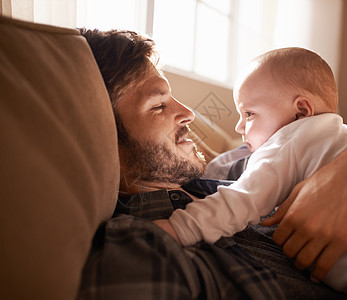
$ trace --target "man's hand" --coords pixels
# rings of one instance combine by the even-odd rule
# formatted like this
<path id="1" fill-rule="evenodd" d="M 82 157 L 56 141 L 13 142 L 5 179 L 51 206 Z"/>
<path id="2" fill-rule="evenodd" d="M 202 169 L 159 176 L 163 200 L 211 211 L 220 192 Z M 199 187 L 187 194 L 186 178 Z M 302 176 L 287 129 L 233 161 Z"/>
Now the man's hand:
<path id="1" fill-rule="evenodd" d="M 273 236 L 274 241 L 283 247 L 284 253 L 289 257 L 296 259 L 295 265 L 300 269 L 304 269 L 316 263 L 310 277 L 314 281 L 319 281 L 323 279 L 336 261 L 347 249 L 347 236 L 346 232 L 347 224 L 347 186 L 346 182 L 347 172 L 347 151 L 346 151 L 329 164 L 323 167 L 312 176 L 298 184 L 287 199 L 279 208 L 273 216 L 263 221 L 262 225 L 269 226 L 280 223 Z"/>
<path id="2" fill-rule="evenodd" d="M 182 245 L 175 231 L 171 225 L 169 221 L 170 220 L 164 219 L 159 219 L 152 222 L 161 228 L 165 231 L 181 245 Z"/>

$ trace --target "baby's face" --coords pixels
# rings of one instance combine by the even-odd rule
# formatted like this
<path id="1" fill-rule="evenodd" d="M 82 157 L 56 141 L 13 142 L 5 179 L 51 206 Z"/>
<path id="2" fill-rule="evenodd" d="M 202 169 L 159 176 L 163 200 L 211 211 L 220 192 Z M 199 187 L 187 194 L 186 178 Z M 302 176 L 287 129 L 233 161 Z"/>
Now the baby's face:
<path id="1" fill-rule="evenodd" d="M 258 70 L 245 76 L 235 85 L 234 94 L 234 99 L 236 107 L 240 117 L 235 130 L 242 135 L 244 142 L 250 151 L 253 152 L 266 142 L 277 130 L 295 120 L 296 112 L 294 101 L 297 95 L 285 86 L 277 81 L 268 70 Z"/>

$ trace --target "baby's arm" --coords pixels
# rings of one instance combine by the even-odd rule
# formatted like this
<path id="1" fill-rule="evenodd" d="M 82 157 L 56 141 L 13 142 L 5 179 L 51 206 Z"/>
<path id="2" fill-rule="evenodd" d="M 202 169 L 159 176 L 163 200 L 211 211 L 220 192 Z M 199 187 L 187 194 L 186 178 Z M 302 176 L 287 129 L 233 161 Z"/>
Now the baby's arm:
<path id="1" fill-rule="evenodd" d="M 220 186 L 217 193 L 211 195 L 203 199 L 196 200 L 187 205 L 185 210 L 175 210 L 169 219 L 170 223 L 184 246 L 192 245 L 202 240 L 212 244 L 222 236 L 231 236 L 235 233 L 243 230 L 250 223 L 257 224 L 261 216 L 267 215 L 277 204 L 278 199 L 282 199 L 294 185 L 286 177 L 289 173 L 292 178 L 297 177 L 290 173 L 295 172 L 295 167 L 286 166 L 280 170 L 272 165 L 265 159 L 257 159 L 253 156 L 252 168 L 248 167 L 239 180 L 230 186 Z"/>

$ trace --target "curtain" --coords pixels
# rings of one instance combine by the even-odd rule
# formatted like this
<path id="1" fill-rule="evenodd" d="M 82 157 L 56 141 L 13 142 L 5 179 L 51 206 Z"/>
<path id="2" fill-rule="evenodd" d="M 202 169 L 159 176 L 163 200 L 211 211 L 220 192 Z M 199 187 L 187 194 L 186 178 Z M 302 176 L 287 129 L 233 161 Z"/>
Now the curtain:
<path id="1" fill-rule="evenodd" d="M 9 0 L 0 0 L 0 13 L 1 15 L 10 16 L 12 15 L 11 6 L 11 1 Z"/>
<path id="2" fill-rule="evenodd" d="M 72 28 L 76 27 L 76 14 L 77 0 L 0 0 L 0 13 L 5 16 L 11 17 L 23 20 L 52 25 Z"/>

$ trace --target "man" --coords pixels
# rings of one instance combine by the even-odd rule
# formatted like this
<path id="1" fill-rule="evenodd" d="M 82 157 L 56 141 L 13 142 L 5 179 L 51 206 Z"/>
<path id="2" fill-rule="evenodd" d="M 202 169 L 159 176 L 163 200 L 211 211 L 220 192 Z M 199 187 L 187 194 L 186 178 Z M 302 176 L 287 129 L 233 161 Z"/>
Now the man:
<path id="1" fill-rule="evenodd" d="M 271 299 L 314 297 L 328 299 L 336 299 L 341 295 L 320 284 L 313 284 L 302 274 L 293 267 L 291 261 L 284 256 L 280 248 L 274 244 L 269 236 L 274 231 L 251 227 L 232 238 L 223 238 L 213 245 L 202 243 L 192 247 L 182 248 L 168 235 L 149 221 L 161 218 L 168 218 L 175 208 L 183 208 L 196 197 L 203 197 L 207 194 L 213 192 L 218 184 L 229 184 L 221 181 L 194 181 L 195 185 L 187 184 L 190 180 L 198 178 L 203 174 L 205 166 L 201 156 L 196 150 L 194 145 L 187 137 L 189 123 L 193 121 L 194 115 L 191 110 L 172 97 L 169 84 L 155 64 L 156 54 L 153 49 L 154 44 L 152 40 L 129 31 L 100 33 L 82 31 L 83 35 L 87 38 L 103 76 L 114 109 L 119 137 L 119 149 L 121 165 L 121 178 L 120 195 L 114 217 L 101 227 L 95 238 L 90 256 L 86 263 L 79 298 L 84 299 L 228 299 L 232 298 Z"/>

